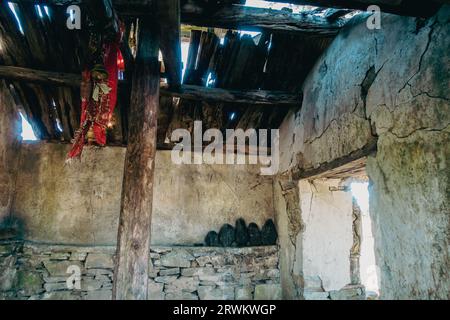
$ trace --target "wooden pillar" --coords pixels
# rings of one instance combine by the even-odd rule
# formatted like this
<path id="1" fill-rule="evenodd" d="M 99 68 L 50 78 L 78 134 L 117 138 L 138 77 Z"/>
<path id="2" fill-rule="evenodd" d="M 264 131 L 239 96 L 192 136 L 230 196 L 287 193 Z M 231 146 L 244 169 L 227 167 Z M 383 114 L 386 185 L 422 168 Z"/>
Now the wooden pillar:
<path id="1" fill-rule="evenodd" d="M 133 75 L 130 107 L 128 143 L 125 163 L 117 248 L 114 277 L 113 300 L 143 300 L 147 299 L 148 278 L 152 208 L 157 129 L 157 117 L 159 102 L 159 92 L 160 68 L 158 59 L 159 45 L 158 26 L 149 19 L 142 19 L 140 25 L 139 46 Z"/>

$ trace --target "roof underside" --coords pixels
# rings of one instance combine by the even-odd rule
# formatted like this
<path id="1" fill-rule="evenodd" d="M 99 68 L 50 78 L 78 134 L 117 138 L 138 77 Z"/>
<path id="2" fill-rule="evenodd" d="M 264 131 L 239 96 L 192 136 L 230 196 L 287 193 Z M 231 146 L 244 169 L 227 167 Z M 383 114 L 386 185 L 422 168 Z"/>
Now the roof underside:
<path id="1" fill-rule="evenodd" d="M 247 35 L 240 35 L 237 31 L 210 29 L 206 31 L 195 30 L 191 32 L 189 57 L 183 84 L 203 86 L 212 85 L 217 88 L 247 90 L 273 90 L 300 93 L 303 82 L 313 65 L 334 37 L 329 35 L 264 31 L 257 38 Z M 0 64 L 49 71 L 81 74 L 87 52 L 89 36 L 86 29 L 72 30 L 65 28 L 67 17 L 66 6 L 48 4 L 38 7 L 30 1 L 17 1 L 12 11 L 9 2 L 1 1 L 0 6 Z M 158 145 L 163 147 L 171 131 L 178 128 L 192 128 L 194 120 L 202 120 L 204 128 L 241 128 L 270 129 L 279 127 L 288 110 L 286 106 L 263 106 L 217 102 L 197 101 L 161 96 L 158 124 Z M 80 124 L 80 94 L 77 88 L 45 85 L 10 81 L 9 84 L 20 110 L 30 122 L 38 139 L 69 143 Z M 125 145 L 127 135 L 130 86 L 126 83 L 119 85 L 119 99 L 115 115 L 115 125 L 108 134 L 108 144 L 113 145 Z M 126 25 L 127 37 L 137 21 L 136 17 L 127 15 L 122 18 Z M 96 13 L 85 10 L 86 20 L 93 20 Z M 323 14 L 324 10 L 317 10 L 317 14 Z"/>

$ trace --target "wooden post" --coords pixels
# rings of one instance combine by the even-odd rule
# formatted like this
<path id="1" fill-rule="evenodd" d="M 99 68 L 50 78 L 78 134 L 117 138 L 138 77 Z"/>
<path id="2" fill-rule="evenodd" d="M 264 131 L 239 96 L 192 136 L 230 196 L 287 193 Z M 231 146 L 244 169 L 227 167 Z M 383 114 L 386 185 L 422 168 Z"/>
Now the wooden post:
<path id="1" fill-rule="evenodd" d="M 182 58 L 180 32 L 180 0 L 158 0 L 156 3 L 158 15 L 158 19 L 160 22 L 160 45 L 165 64 L 168 83 L 172 90 L 178 90 L 181 84 L 182 70 Z"/>
<path id="2" fill-rule="evenodd" d="M 120 217 L 113 289 L 113 300 L 143 300 L 147 299 L 148 278 L 152 208 L 157 129 L 157 117 L 159 102 L 160 67 L 158 59 L 159 45 L 158 27 L 149 19 L 142 19 L 140 26 L 140 41 L 133 76 L 130 106 L 129 133 L 125 164 Z"/>

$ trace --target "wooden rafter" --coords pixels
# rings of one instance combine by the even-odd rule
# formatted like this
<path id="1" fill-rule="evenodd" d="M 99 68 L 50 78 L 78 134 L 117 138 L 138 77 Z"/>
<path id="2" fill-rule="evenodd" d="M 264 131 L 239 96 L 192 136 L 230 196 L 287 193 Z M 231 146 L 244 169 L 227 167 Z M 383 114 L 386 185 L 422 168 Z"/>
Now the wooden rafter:
<path id="1" fill-rule="evenodd" d="M 305 5 L 333 8 L 359 10 L 366 11 L 370 5 L 378 5 L 383 12 L 407 16 L 422 17 L 429 17 L 434 14 L 442 3 L 448 3 L 448 0 L 430 0 L 426 1 L 420 0 L 369 0 L 371 1 L 363 0 L 269 0 L 272 2 L 277 2 L 290 4 Z"/>
<path id="2" fill-rule="evenodd" d="M 190 100 L 200 100 L 212 102 L 227 102 L 247 104 L 254 104 L 270 106 L 271 105 L 298 105 L 301 100 L 300 95 L 287 92 L 263 90 L 231 90 L 216 88 L 208 88 L 200 86 L 190 85 L 182 85 L 179 89 L 175 90 L 165 88 L 161 90 L 161 95 L 168 96 L 178 97 Z M 0 79 L 4 79 L 29 83 L 36 83 L 79 88 L 81 81 L 81 76 L 77 74 L 51 72 L 19 67 L 7 66 L 0 66 Z"/>
<path id="3" fill-rule="evenodd" d="M 178 97 L 189 100 L 199 100 L 209 102 L 222 102 L 246 104 L 251 104 L 271 106 L 282 106 L 280 105 L 293 106 L 301 104 L 301 96 L 302 95 L 279 91 L 257 90 L 232 90 L 216 88 L 210 88 L 193 85 L 183 85 L 179 91 L 172 91 L 168 89 L 161 89 L 161 94 L 168 96 Z"/>
<path id="4" fill-rule="evenodd" d="M 170 87 L 174 89 L 179 88 L 181 84 L 182 70 L 181 44 L 180 35 L 180 0 L 157 0 L 157 7 L 158 19 L 160 22 L 160 46 L 164 61 L 168 83 Z"/>
<path id="5" fill-rule="evenodd" d="M 277 2 L 290 4 L 307 5 L 329 8 L 333 8 L 357 10 L 361 10 L 365 11 L 371 5 L 377 5 L 384 12 L 407 16 L 422 17 L 430 17 L 435 13 L 442 4 L 450 2 L 449 0 L 428 0 L 425 5 L 423 0 L 373 0 L 369 1 L 365 0 L 269 0 L 272 2 Z M 156 0 L 112 0 L 114 7 L 123 15 L 140 16 L 149 12 L 150 5 Z M 39 3 L 43 3 L 61 5 L 80 4 L 86 1 L 81 0 L 21 0 L 21 2 Z M 183 24 L 185 22 L 183 17 L 185 13 L 183 9 L 187 5 L 199 8 L 201 4 L 206 2 L 198 0 L 182 0 L 182 4 L 181 19 Z M 226 4 L 234 3 L 234 1 L 221 1 L 221 5 Z M 208 7 L 213 7 L 213 4 Z"/>

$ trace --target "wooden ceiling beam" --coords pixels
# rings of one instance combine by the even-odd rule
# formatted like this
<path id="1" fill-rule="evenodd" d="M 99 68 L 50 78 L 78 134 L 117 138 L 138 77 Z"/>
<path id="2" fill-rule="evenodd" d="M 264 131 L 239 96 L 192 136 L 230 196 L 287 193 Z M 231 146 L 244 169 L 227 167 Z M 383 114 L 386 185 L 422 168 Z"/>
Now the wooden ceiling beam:
<path id="1" fill-rule="evenodd" d="M 330 0 L 269 0 L 267 1 L 291 4 L 315 6 L 328 8 L 349 9 L 366 11 L 370 5 L 376 5 L 380 7 L 381 11 L 400 15 L 426 18 L 431 16 L 436 13 L 440 6 L 445 3 L 450 3 L 450 0 L 430 0 L 425 2 L 422 0 Z M 112 0 L 114 7 L 123 15 L 140 16 L 145 14 L 145 12 L 152 12 L 147 9 L 151 7 L 151 3 L 156 0 Z M 87 1 L 79 0 L 21 0 L 21 2 L 28 2 L 36 4 L 43 3 L 61 5 L 80 4 Z M 205 1 L 195 0 L 181 0 L 181 19 L 184 24 L 184 13 L 189 13 L 189 7 L 198 9 Z M 233 3 L 240 1 L 225 1 L 228 6 Z M 211 8 L 213 5 L 211 4 L 206 7 Z M 222 5 L 225 2 L 221 1 Z M 217 8 L 220 5 L 215 5 Z"/>
<path id="2" fill-rule="evenodd" d="M 211 88 L 193 85 L 182 85 L 180 91 L 172 91 L 166 88 L 161 88 L 161 95 L 176 97 L 188 100 L 197 100 L 209 102 L 219 102 L 230 103 L 249 104 L 272 106 L 291 106 L 300 105 L 301 101 L 301 95 L 297 94 L 280 91 L 256 90 L 232 90 L 217 88 Z"/>
<path id="3" fill-rule="evenodd" d="M 181 23 L 203 27 L 211 27 L 236 30 L 255 31 L 268 30 L 278 32 L 295 32 L 312 33 L 328 35 L 336 35 L 342 26 L 340 23 L 330 23 L 327 19 L 307 13 L 301 14 L 295 14 L 285 11 L 260 8 L 256 8 L 239 5 L 216 6 L 206 5 L 198 0 L 192 1 L 182 1 L 180 15 Z M 150 1 L 143 1 L 135 0 L 130 2 L 123 0 L 114 0 L 114 5 L 119 15 L 136 17 L 150 15 L 152 11 L 148 9 Z"/>
<path id="4" fill-rule="evenodd" d="M 335 22 L 331 22 L 322 17 L 313 15 L 308 12 L 297 14 L 280 10 L 275 10 L 234 5 L 215 8 L 206 7 L 199 5 L 190 4 L 182 6 L 182 13 L 181 18 L 183 23 L 198 26 L 251 31 L 256 31 L 269 30 L 272 32 L 294 32 L 314 34 L 333 36 L 337 34 L 342 27 L 342 23 Z"/>
<path id="5" fill-rule="evenodd" d="M 448 3 L 450 0 L 431 0 L 427 1 L 419 0 L 343 0 L 270 0 L 270 2 L 275 2 L 300 5 L 306 5 L 330 8 L 347 9 L 366 11 L 370 5 L 375 5 L 379 6 L 382 12 L 396 14 L 405 16 L 422 17 L 430 17 L 436 12 L 442 3 Z"/>
<path id="6" fill-rule="evenodd" d="M 192 85 L 181 85 L 179 89 L 160 88 L 161 95 L 168 96 L 177 97 L 190 100 L 196 100 L 212 102 L 225 102 L 245 104 L 252 104 L 270 106 L 286 106 L 299 105 L 301 102 L 301 95 L 287 92 L 278 91 L 256 90 L 229 90 L 217 88 L 210 88 Z M 4 79 L 22 82 L 71 87 L 79 88 L 81 81 L 81 75 L 67 73 L 51 72 L 12 66 L 0 66 L 0 79 Z"/>

